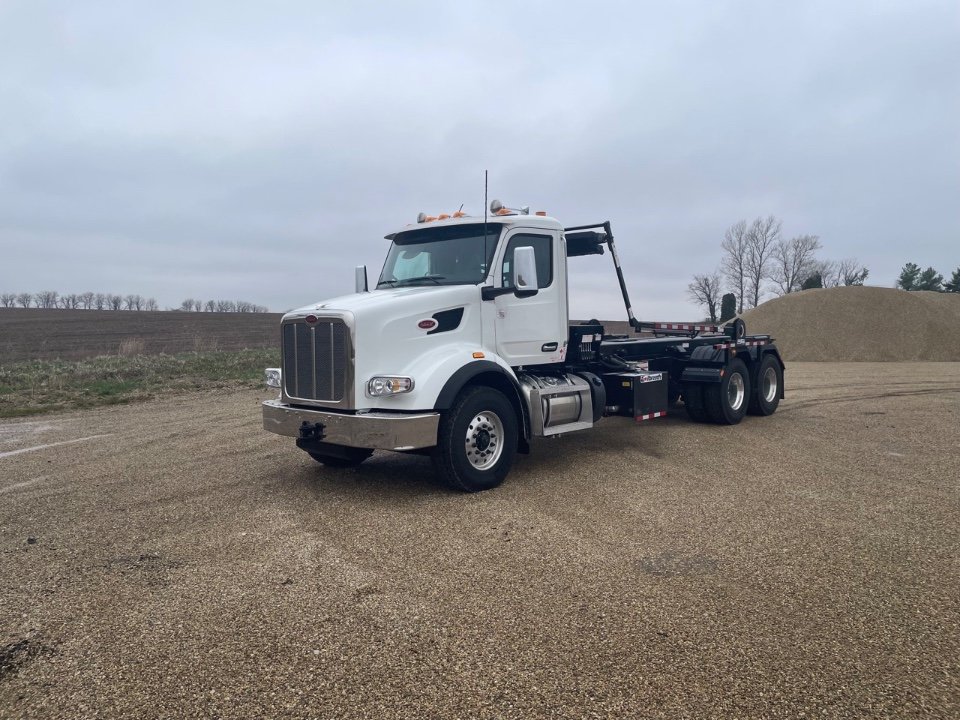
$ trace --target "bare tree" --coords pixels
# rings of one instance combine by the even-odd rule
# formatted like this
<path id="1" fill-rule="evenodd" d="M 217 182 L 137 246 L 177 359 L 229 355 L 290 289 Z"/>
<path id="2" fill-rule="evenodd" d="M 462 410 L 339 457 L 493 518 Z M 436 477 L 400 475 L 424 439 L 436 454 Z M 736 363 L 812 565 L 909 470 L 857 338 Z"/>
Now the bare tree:
<path id="1" fill-rule="evenodd" d="M 187 298 L 181 303 L 180 310 L 186 311 L 188 312 L 193 310 L 195 302 L 193 298 Z"/>
<path id="2" fill-rule="evenodd" d="M 763 282 L 768 276 L 771 259 L 775 246 L 780 238 L 781 226 L 781 221 L 771 214 L 766 219 L 758 218 L 752 223 L 746 236 L 747 252 L 746 260 L 747 278 L 747 290 L 751 303 L 750 307 L 755 307 L 759 304 L 763 289 Z"/>
<path id="3" fill-rule="evenodd" d="M 144 301 L 144 306 L 145 310 L 150 311 L 158 311 L 158 305 L 157 301 L 153 298 L 149 298 Z"/>
<path id="4" fill-rule="evenodd" d="M 79 301 L 81 306 L 85 309 L 91 309 L 93 306 L 95 297 L 94 293 L 90 291 L 86 291 L 79 295 Z"/>
<path id="5" fill-rule="evenodd" d="M 748 249 L 747 240 L 747 224 L 745 220 L 740 220 L 732 225 L 726 230 L 721 246 L 723 253 L 721 264 L 721 270 L 729 288 L 736 293 L 738 301 L 738 313 L 742 312 L 746 286 Z"/>
<path id="6" fill-rule="evenodd" d="M 235 307 L 233 301 L 227 300 L 217 300 L 216 303 L 216 312 L 235 312 Z"/>
<path id="7" fill-rule="evenodd" d="M 103 293 L 96 293 L 94 301 L 94 305 L 96 310 L 102 310 L 106 307 L 107 303 L 107 295 Z"/>
<path id="8" fill-rule="evenodd" d="M 108 305 L 109 309 L 116 311 L 121 310 L 124 302 L 123 297 L 119 295 L 113 294 L 109 294 L 107 297 Z"/>
<path id="9" fill-rule="evenodd" d="M 846 286 L 863 285 L 866 279 L 869 274 L 869 270 L 864 266 L 860 265 L 857 259 L 853 258 L 847 258 L 842 260 L 838 263 L 836 272 L 838 283 Z"/>
<path id="10" fill-rule="evenodd" d="M 13 293 L 4 293 L 0 295 L 0 304 L 5 308 L 10 308 L 15 307 L 17 295 Z"/>
<path id="11" fill-rule="evenodd" d="M 216 308 L 216 303 L 212 300 L 208 300 L 205 304 L 205 308 L 206 312 L 214 312 Z"/>
<path id="12" fill-rule="evenodd" d="M 813 263 L 810 275 L 818 274 L 821 279 L 822 288 L 827 288 L 836 287 L 839 283 L 838 265 L 835 261 L 829 260 L 818 260 Z"/>
<path id="13" fill-rule="evenodd" d="M 815 254 L 821 247 L 818 236 L 802 235 L 788 240 L 782 237 L 775 245 L 772 253 L 770 280 L 774 283 L 778 296 L 797 291 L 801 288 L 802 284 L 813 272 L 815 263 Z"/>
<path id="14" fill-rule="evenodd" d="M 707 307 L 711 324 L 717 322 L 717 311 L 722 293 L 721 277 L 717 271 L 709 275 L 695 275 L 693 281 L 688 286 L 688 296 L 699 305 Z"/>
<path id="15" fill-rule="evenodd" d="M 19 293 L 16 299 L 18 304 L 23 308 L 29 308 L 34 299 L 33 294 L 29 293 Z"/>
<path id="16" fill-rule="evenodd" d="M 58 307 L 59 295 L 56 291 L 41 291 L 35 295 L 36 307 L 49 309 Z"/>
<path id="17" fill-rule="evenodd" d="M 203 311 L 203 301 L 198 299 L 194 301 L 194 310 L 195 312 L 199 312 Z"/>

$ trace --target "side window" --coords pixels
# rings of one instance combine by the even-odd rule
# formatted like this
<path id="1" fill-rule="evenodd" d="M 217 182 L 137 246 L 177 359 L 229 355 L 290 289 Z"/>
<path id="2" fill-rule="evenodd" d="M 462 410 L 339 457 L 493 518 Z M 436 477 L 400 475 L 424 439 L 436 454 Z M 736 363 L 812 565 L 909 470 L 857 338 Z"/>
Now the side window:
<path id="1" fill-rule="evenodd" d="M 509 241 L 504 256 L 502 268 L 502 287 L 513 287 L 513 260 L 514 252 L 517 247 L 534 247 L 537 271 L 538 288 L 546 288 L 552 284 L 552 272 L 553 268 L 552 255 L 552 236 L 525 234 L 519 234 L 513 236 Z"/>

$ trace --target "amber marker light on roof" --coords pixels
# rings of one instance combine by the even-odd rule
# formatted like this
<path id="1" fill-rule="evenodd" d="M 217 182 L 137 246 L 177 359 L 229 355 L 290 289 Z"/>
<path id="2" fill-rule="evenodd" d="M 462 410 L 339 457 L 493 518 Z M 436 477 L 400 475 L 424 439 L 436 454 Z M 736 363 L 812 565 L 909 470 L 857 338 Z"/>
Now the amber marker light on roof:
<path id="1" fill-rule="evenodd" d="M 481 359 L 485 358 L 485 354 L 482 352 L 473 352 L 471 356 L 475 359 Z"/>

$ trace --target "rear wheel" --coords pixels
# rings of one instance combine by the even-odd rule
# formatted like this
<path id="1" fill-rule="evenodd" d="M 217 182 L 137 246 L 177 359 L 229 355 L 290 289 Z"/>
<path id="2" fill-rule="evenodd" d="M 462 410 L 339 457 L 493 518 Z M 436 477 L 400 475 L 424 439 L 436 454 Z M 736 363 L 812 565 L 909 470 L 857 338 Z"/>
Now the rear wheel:
<path id="1" fill-rule="evenodd" d="M 783 372 L 779 362 L 772 354 L 766 354 L 761 361 L 757 377 L 757 385 L 751 397 L 748 412 L 753 415 L 768 416 L 775 412 L 779 404 L 783 379 Z"/>
<path id="2" fill-rule="evenodd" d="M 703 390 L 705 406 L 710 420 L 715 423 L 732 425 L 740 422 L 746 413 L 750 397 L 750 382 L 746 366 L 741 359 L 733 359 L 724 369 L 720 382 L 705 385 Z"/>
<path id="3" fill-rule="evenodd" d="M 469 387 L 460 394 L 451 410 L 442 416 L 438 433 L 438 443 L 433 454 L 434 465 L 438 473 L 451 488 L 469 492 L 476 492 L 493 488 L 501 484 L 511 467 L 517 447 L 518 425 L 516 414 L 510 401 L 499 391 L 485 387 Z"/>

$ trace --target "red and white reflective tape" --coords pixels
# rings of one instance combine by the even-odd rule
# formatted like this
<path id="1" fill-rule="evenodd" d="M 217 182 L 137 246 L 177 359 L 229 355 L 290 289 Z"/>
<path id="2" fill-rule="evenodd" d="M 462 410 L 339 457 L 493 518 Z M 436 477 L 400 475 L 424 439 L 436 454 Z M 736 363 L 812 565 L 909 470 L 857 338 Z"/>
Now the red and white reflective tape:
<path id="1" fill-rule="evenodd" d="M 714 345 L 714 349 L 721 350 L 728 349 L 732 349 L 740 347 L 755 346 L 765 345 L 770 341 L 766 340 L 754 340 L 744 341 L 743 340 L 736 342 L 722 343 Z"/>
<path id="2" fill-rule="evenodd" d="M 675 323 L 656 323 L 643 323 L 643 325 L 651 327 L 657 330 L 671 330 L 688 331 L 711 332 L 719 332 L 718 326 L 710 325 L 689 324 Z"/>
<path id="3" fill-rule="evenodd" d="M 667 415 L 667 411 L 660 411 L 655 413 L 639 415 L 634 418 L 638 422 L 655 418 L 662 417 Z"/>

